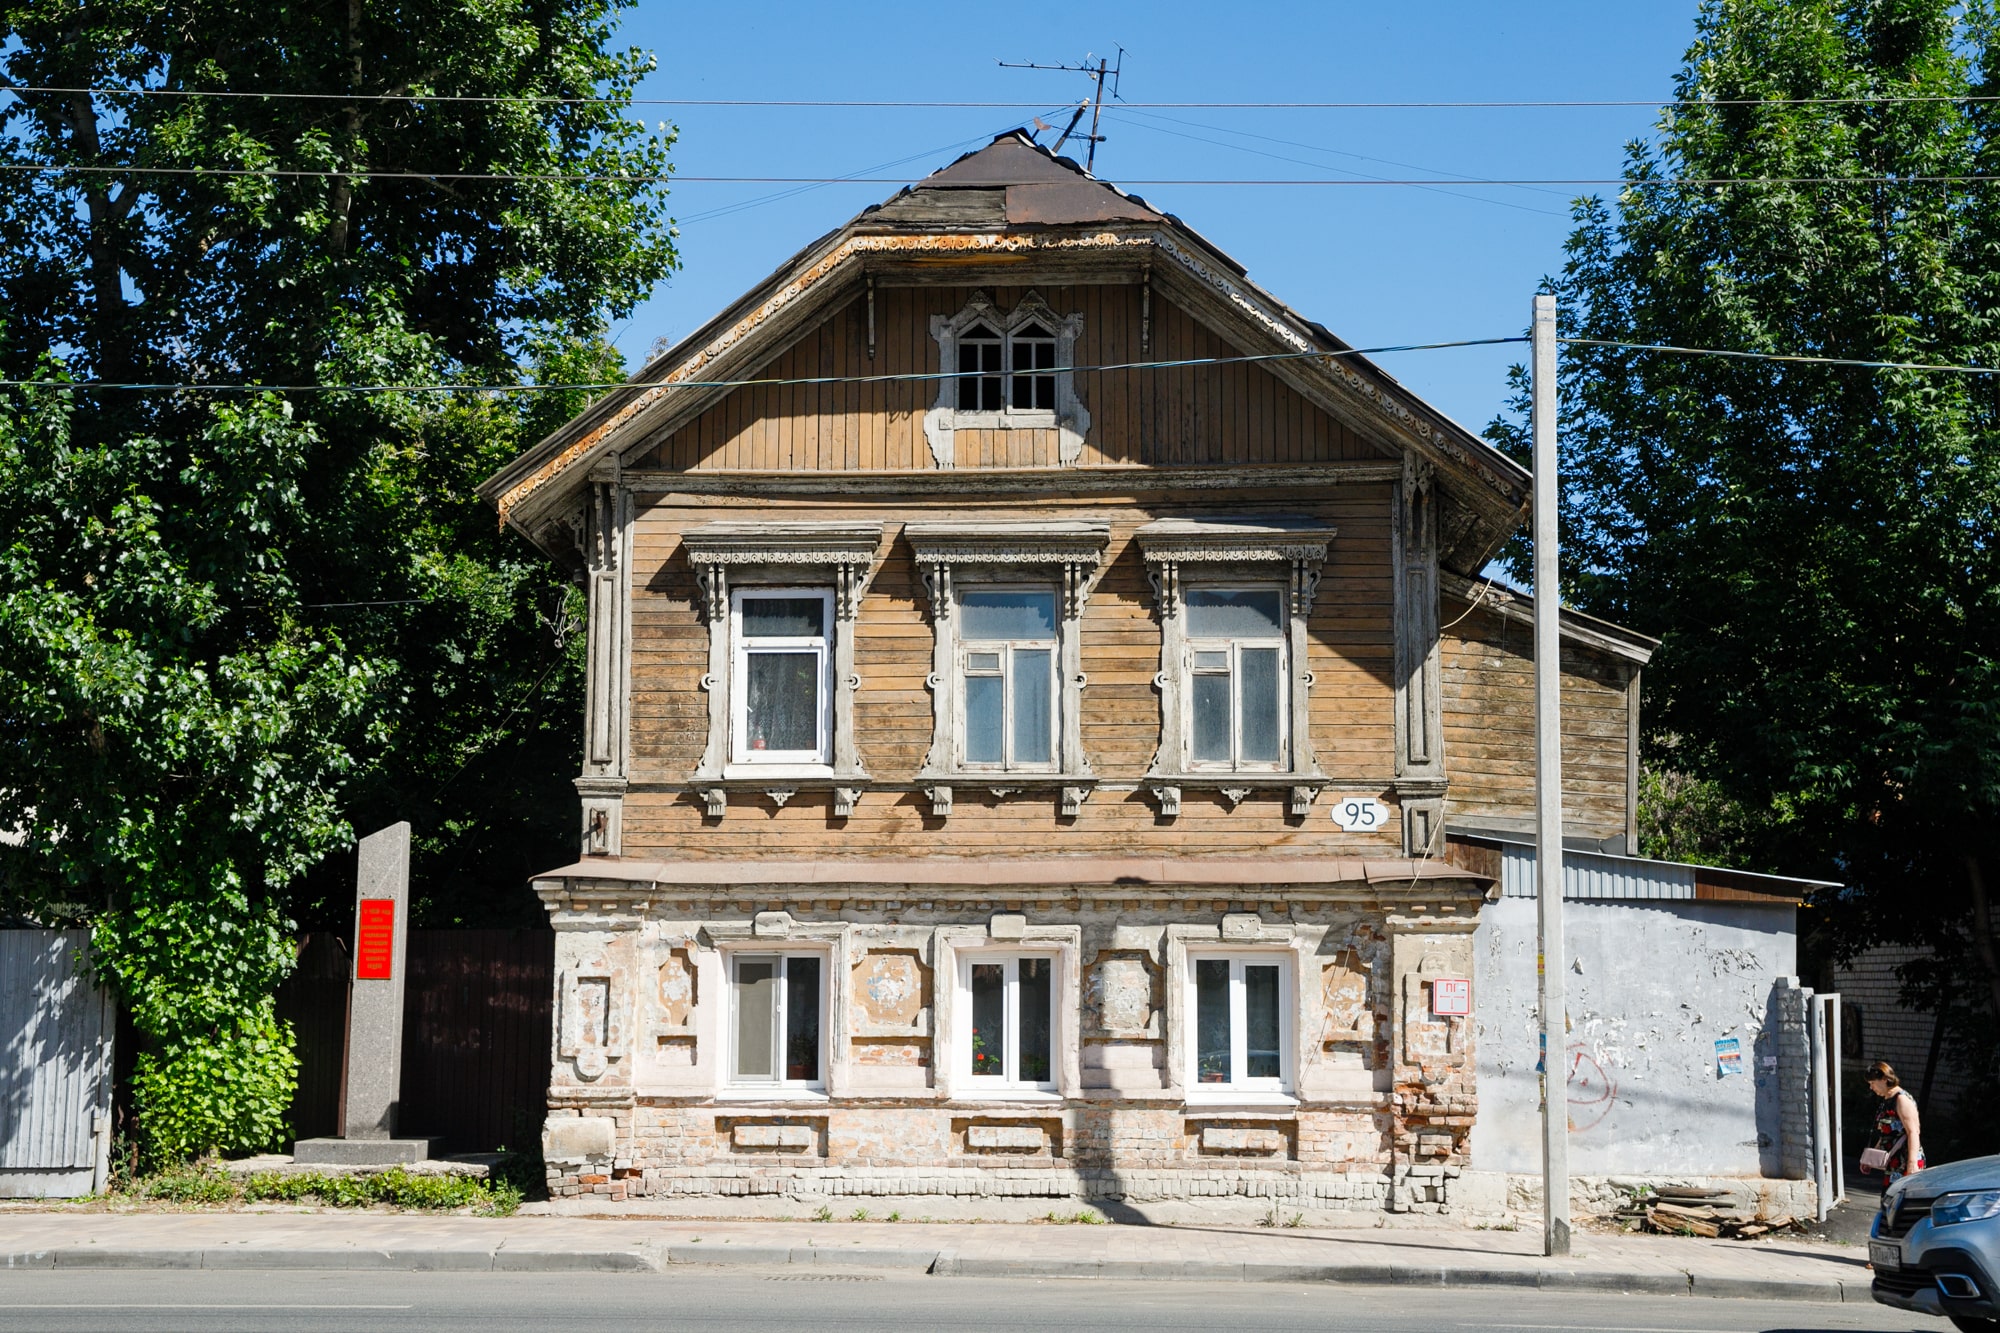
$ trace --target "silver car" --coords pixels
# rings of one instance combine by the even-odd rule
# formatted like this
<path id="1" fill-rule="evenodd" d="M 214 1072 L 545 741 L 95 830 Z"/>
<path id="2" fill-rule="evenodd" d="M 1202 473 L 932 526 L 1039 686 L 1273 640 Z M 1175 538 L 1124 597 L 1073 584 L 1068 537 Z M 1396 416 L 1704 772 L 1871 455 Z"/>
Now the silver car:
<path id="1" fill-rule="evenodd" d="M 1925 1169 L 1888 1187 L 1871 1230 L 1870 1259 L 1874 1272 L 1872 1291 L 1875 1301 L 1897 1308 L 1950 1319 L 1960 1330 L 2000 1333 L 2000 1156 L 1987 1156 Z"/>

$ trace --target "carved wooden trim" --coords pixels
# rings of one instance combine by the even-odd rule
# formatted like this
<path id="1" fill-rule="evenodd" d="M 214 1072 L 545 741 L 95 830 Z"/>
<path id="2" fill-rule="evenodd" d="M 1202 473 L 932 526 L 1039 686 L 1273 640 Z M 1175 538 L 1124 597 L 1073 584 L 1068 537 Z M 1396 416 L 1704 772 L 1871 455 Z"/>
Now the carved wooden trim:
<path id="1" fill-rule="evenodd" d="M 1300 778 L 1321 776 L 1311 738 L 1309 692 L 1313 678 L 1308 666 L 1308 625 L 1326 555 L 1337 529 L 1314 521 L 1273 518 L 1264 520 L 1162 520 L 1142 526 L 1135 534 L 1155 596 L 1155 609 L 1161 625 L 1160 668 L 1152 680 L 1161 697 L 1159 742 L 1149 773 L 1150 781 L 1178 783 L 1190 770 L 1186 716 L 1187 641 L 1184 616 L 1185 572 L 1190 564 L 1209 576 L 1224 577 L 1237 573 L 1282 577 L 1287 591 L 1290 766 L 1284 770 L 1210 774 L 1228 778 L 1231 785 L 1293 785 Z M 1178 815 L 1177 796 L 1170 811 L 1162 799 L 1162 817 Z"/>
<path id="2" fill-rule="evenodd" d="M 727 521 L 703 525 L 685 533 L 681 544 L 694 570 L 700 593 L 696 606 L 709 629 L 708 669 L 699 682 L 709 697 L 707 743 L 694 775 L 697 781 L 721 779 L 727 772 L 731 718 L 730 594 L 734 586 L 798 580 L 802 571 L 820 571 L 832 588 L 835 619 L 832 636 L 832 775 L 865 778 L 854 736 L 854 697 L 860 683 L 855 668 L 855 621 L 874 571 L 883 530 L 880 523 Z M 727 800 L 708 803 L 711 817 L 723 817 Z"/>
<path id="3" fill-rule="evenodd" d="M 1082 313 L 1060 315 L 1036 292 L 1030 291 L 1008 312 L 1002 313 L 984 291 L 975 291 L 956 316 L 932 316 L 929 332 L 938 345 L 941 376 L 934 404 L 923 416 L 923 430 L 934 461 L 941 470 L 955 467 L 955 432 L 959 429 L 1053 429 L 1059 432 L 1058 454 L 1061 465 L 1072 466 L 1081 455 L 1091 419 L 1077 392 L 1074 373 L 1075 347 L 1082 330 Z M 1013 335 L 1031 322 L 1049 329 L 1055 340 L 1055 409 L 1023 411 L 1005 405 L 997 412 L 968 412 L 957 408 L 958 345 L 966 328 L 983 323 L 1001 335 L 1003 342 L 1003 375 L 1011 372 L 1011 357 L 1006 350 Z"/>
<path id="4" fill-rule="evenodd" d="M 1081 745 L 1080 703 L 1087 679 L 1081 669 L 1080 618 L 1101 571 L 1110 533 L 1109 524 L 1100 520 L 1062 522 L 917 522 L 904 526 L 929 601 L 934 631 L 932 670 L 925 680 L 933 699 L 933 739 L 918 778 L 958 778 L 966 785 L 989 785 L 994 777 L 1015 785 L 1025 780 L 1072 785 L 1094 779 Z M 1018 572 L 1050 578 L 1058 595 L 1058 685 L 1059 729 L 1058 766 L 1054 772 L 1012 773 L 965 769 L 957 756 L 960 739 L 956 733 L 960 684 L 956 667 L 954 599 L 965 572 L 1001 578 Z M 949 814 L 949 798 L 941 810 L 933 800 L 933 815 Z"/>

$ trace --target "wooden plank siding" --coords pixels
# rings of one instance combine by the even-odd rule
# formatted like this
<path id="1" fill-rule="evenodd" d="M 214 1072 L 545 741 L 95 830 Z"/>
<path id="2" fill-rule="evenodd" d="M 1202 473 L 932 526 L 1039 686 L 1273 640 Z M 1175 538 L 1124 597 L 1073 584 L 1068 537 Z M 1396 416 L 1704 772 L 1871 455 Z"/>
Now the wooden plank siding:
<path id="1" fill-rule="evenodd" d="M 1272 464 L 1384 459 L 1387 455 L 1290 390 L 1260 364 L 1238 364 L 1079 373 L 1075 383 L 1092 422 L 1077 467 Z M 923 432 L 923 415 L 938 398 L 935 379 L 858 384 L 760 385 L 739 389 L 661 442 L 638 466 L 665 470 L 852 471 L 927 469 L 935 466 Z M 940 373 L 939 350 L 929 332 L 931 316 L 957 314 L 975 290 L 968 287 L 887 287 L 877 290 L 877 356 L 867 358 L 865 302 L 857 296 L 757 370 L 752 377 L 778 379 Z M 1080 367 L 1243 355 L 1242 351 L 1156 292 L 1151 351 L 1140 351 L 1141 295 L 1136 285 L 1035 288 L 1059 314 L 1081 313 L 1083 321 L 1073 360 Z M 959 469 L 1053 467 L 1058 464 L 1056 430 L 958 430 L 953 453 Z M 1013 308 L 1029 287 L 984 288 L 1002 310 Z"/>
<path id="2" fill-rule="evenodd" d="M 1534 815 L 1534 694 L 1531 628 L 1481 609 L 1443 633 L 1441 645 L 1443 734 L 1450 781 L 1450 815 L 1532 822 Z M 1566 641 L 1563 646 L 1561 683 L 1565 835 L 1610 839 L 1624 834 L 1627 787 L 1626 667 L 1611 656 Z"/>
<path id="3" fill-rule="evenodd" d="M 1338 789 L 1382 795 L 1394 775 L 1389 486 L 1372 482 L 1337 488 L 1308 503 L 1278 492 L 1232 491 L 1225 511 L 1186 494 L 1138 491 L 1128 495 L 956 506 L 894 497 L 828 502 L 643 496 L 635 533 L 631 725 L 633 790 L 625 797 L 624 840 L 626 855 L 743 856 L 763 853 L 880 855 L 922 849 L 957 856 L 1021 850 L 1053 837 L 1062 850 L 1105 852 L 1159 849 L 1161 833 L 1150 798 L 1137 791 L 1095 793 L 1075 822 L 1055 820 L 1053 795 L 996 802 L 977 786 L 968 786 L 940 840 L 919 792 L 870 790 L 845 823 L 830 822 L 826 793 L 802 791 L 781 810 L 759 796 L 738 796 L 721 824 L 705 824 L 693 796 L 656 787 L 687 782 L 706 742 L 707 698 L 697 684 L 706 667 L 707 630 L 696 615 L 694 574 L 680 548 L 681 531 L 748 508 L 764 518 L 884 521 L 893 536 L 857 619 L 856 737 L 864 764 L 877 782 L 910 784 L 932 737 L 932 702 L 924 681 L 931 667 L 932 626 L 900 524 L 907 518 L 1105 519 L 1113 526 L 1107 565 L 1080 622 L 1082 669 L 1086 675 L 1079 724 L 1086 755 L 1101 782 L 1136 784 L 1152 761 L 1159 737 L 1159 628 L 1134 529 L 1156 518 L 1278 513 L 1319 517 L 1337 528 L 1310 625 L 1311 725 L 1321 763 Z M 1216 795 L 1190 789 L 1168 841 L 1181 851 L 1382 854 L 1393 838 L 1348 836 L 1333 826 L 1323 801 L 1301 825 L 1284 819 L 1280 792 L 1259 793 L 1232 813 Z"/>

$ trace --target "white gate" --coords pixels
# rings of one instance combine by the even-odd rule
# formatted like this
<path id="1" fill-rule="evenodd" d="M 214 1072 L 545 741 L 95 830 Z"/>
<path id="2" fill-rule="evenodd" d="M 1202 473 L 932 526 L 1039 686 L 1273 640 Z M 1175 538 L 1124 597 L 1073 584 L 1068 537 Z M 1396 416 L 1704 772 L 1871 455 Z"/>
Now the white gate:
<path id="1" fill-rule="evenodd" d="M 90 983 L 83 966 L 88 946 L 87 931 L 0 930 L 0 1128 L 0 1197 L 73 1197 L 103 1191 L 108 1173 L 115 1013 L 109 998 Z"/>

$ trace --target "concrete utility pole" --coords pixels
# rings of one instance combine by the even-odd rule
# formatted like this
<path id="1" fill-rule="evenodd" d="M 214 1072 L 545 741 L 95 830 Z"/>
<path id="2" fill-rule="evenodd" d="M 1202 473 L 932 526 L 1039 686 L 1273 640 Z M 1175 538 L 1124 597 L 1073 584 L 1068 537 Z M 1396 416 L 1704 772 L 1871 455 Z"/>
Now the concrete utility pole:
<path id="1" fill-rule="evenodd" d="M 1536 845 L 1538 920 L 1538 980 L 1541 1027 L 1544 1206 L 1544 1253 L 1552 1256 L 1570 1253 L 1567 1145 L 1567 1031 L 1564 957 L 1558 533 L 1556 297 L 1538 293 L 1533 300 L 1532 349 L 1533 510 Z"/>

